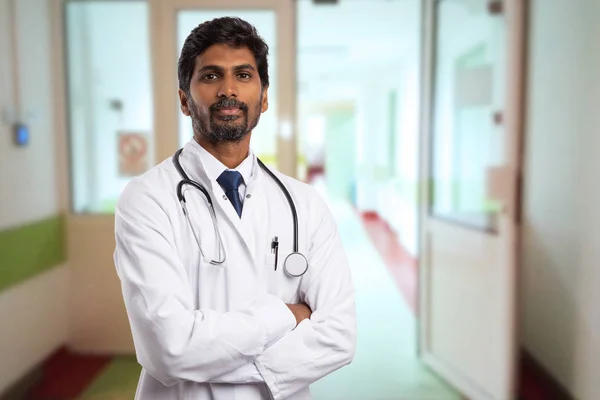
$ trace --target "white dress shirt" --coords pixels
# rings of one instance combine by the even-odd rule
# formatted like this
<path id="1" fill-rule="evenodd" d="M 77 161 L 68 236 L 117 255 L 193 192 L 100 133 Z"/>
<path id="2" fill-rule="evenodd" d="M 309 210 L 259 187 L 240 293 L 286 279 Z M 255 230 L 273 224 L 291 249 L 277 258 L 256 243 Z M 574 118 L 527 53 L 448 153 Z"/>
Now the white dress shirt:
<path id="1" fill-rule="evenodd" d="M 238 171 L 242 176 L 243 180 L 238 189 L 240 199 L 243 205 L 247 186 L 253 178 L 254 159 L 252 151 L 250 150 L 248 155 L 241 164 L 234 169 L 230 169 L 223 164 L 204 148 L 194 140 L 190 141 L 198 151 L 200 156 L 200 159 L 206 172 L 208 178 L 212 181 L 217 182 L 217 180 L 222 173 L 227 170 L 234 171 Z"/>

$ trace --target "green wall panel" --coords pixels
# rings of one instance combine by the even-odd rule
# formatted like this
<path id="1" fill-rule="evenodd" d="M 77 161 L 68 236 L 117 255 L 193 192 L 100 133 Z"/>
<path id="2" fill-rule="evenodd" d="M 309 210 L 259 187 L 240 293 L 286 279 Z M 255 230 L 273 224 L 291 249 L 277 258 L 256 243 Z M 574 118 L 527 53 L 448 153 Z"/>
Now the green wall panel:
<path id="1" fill-rule="evenodd" d="M 66 260 L 65 231 L 65 223 L 63 215 L 50 218 L 0 232 L 0 291 L 30 278 L 53 267 L 57 266 Z"/>

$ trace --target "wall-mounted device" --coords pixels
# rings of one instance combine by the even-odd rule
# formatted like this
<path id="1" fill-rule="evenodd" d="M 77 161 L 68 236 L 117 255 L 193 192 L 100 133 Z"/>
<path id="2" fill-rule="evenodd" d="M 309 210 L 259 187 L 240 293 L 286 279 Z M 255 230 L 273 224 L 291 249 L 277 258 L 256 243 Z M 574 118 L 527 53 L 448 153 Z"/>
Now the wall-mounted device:
<path id="1" fill-rule="evenodd" d="M 23 124 L 15 123 L 13 126 L 13 132 L 15 145 L 19 147 L 24 147 L 28 145 L 29 141 L 30 132 L 29 131 L 29 127 Z"/>

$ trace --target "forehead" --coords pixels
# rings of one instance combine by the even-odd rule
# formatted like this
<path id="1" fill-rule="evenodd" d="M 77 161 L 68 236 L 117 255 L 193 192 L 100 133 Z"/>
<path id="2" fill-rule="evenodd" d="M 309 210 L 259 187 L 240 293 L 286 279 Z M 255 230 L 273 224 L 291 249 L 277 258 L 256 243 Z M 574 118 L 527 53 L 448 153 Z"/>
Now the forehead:
<path id="1" fill-rule="evenodd" d="M 206 49 L 204 53 L 197 57 L 195 64 L 197 69 L 210 65 L 219 66 L 225 68 L 233 67 L 237 65 L 250 64 L 256 68 L 256 61 L 252 52 L 246 47 L 235 48 L 225 44 L 215 44 Z"/>

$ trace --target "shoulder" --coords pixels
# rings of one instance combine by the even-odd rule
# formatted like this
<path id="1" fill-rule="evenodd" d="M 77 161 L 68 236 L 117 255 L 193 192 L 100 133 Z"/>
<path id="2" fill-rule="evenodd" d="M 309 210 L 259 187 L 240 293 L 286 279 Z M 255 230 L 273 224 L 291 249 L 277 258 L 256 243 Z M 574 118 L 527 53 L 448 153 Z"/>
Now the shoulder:
<path id="1" fill-rule="evenodd" d="M 317 189 L 313 186 L 275 170 L 271 170 L 280 180 L 289 191 L 299 212 L 311 217 L 306 219 L 313 222 L 332 219 L 332 214 L 326 200 Z"/>
<path id="2" fill-rule="evenodd" d="M 117 213 L 126 211 L 141 212 L 147 207 L 153 204 L 163 209 L 170 198 L 174 198 L 177 181 L 177 172 L 174 168 L 170 159 L 166 159 L 142 174 L 131 179 L 127 184 L 119 197 L 117 204 Z"/>
<path id="3" fill-rule="evenodd" d="M 316 189 L 315 187 L 308 184 L 297 179 L 293 178 L 278 171 L 273 169 L 271 170 L 284 185 L 289 191 L 296 201 L 308 203 L 323 202 L 323 198 Z"/>

